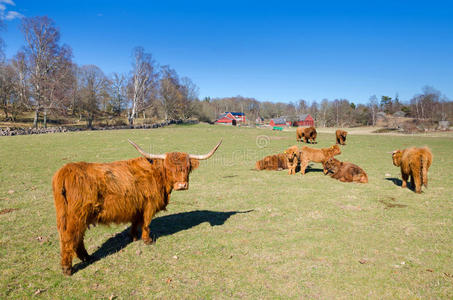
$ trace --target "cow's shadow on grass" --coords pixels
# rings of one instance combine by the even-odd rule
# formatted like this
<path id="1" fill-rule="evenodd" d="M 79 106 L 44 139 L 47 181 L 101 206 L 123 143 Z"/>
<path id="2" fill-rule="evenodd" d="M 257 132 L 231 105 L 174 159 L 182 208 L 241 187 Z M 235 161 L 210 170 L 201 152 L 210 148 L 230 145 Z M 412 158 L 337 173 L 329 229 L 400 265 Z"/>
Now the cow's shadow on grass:
<path id="1" fill-rule="evenodd" d="M 402 180 L 397 178 L 385 178 L 386 180 L 391 181 L 397 186 L 401 187 L 402 185 Z M 408 181 L 407 184 L 407 188 L 411 190 L 411 191 L 415 191 L 415 185 Z"/>
<path id="2" fill-rule="evenodd" d="M 310 165 L 308 165 L 305 171 L 305 173 L 316 172 L 323 172 L 323 169 L 321 168 L 314 168 Z"/>
<path id="3" fill-rule="evenodd" d="M 247 213 L 254 210 L 242 211 L 219 212 L 204 210 L 198 210 L 196 211 L 186 212 L 163 216 L 153 219 L 149 227 L 151 232 L 151 236 L 154 242 L 160 237 L 174 234 L 181 231 L 187 230 L 202 223 L 207 222 L 212 226 L 219 226 L 224 224 L 230 216 L 240 213 Z M 73 266 L 73 274 L 100 260 L 123 249 L 133 241 L 130 235 L 130 227 L 126 228 L 126 229 L 105 241 L 102 246 L 98 249 L 90 256 L 90 260 L 86 262 L 81 262 Z"/>
<path id="4" fill-rule="evenodd" d="M 402 186 L 402 180 L 397 178 L 393 178 L 394 177 L 390 178 L 385 178 L 386 180 L 391 181 L 396 185 L 400 187 Z"/>

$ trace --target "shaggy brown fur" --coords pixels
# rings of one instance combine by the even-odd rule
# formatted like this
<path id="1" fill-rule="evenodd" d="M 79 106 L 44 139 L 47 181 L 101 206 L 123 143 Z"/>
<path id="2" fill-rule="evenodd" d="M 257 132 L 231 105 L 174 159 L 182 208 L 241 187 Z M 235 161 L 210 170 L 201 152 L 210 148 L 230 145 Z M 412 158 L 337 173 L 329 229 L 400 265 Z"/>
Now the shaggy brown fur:
<path id="1" fill-rule="evenodd" d="M 291 175 L 296 173 L 296 169 L 300 162 L 300 150 L 297 146 L 293 146 L 289 148 L 284 152 L 286 156 L 289 170 L 288 174 Z"/>
<path id="2" fill-rule="evenodd" d="M 303 139 L 305 143 L 309 143 L 310 139 L 314 144 L 317 136 L 317 132 L 315 128 L 316 127 L 307 127 L 309 128 L 298 127 L 296 131 L 296 141 L 297 141 L 301 142 L 302 140 Z"/>
<path id="3" fill-rule="evenodd" d="M 413 148 L 409 148 L 401 150 L 395 150 L 392 155 L 393 164 L 398 167 L 401 167 L 402 182 L 402 186 L 404 189 L 407 185 L 407 182 L 410 175 L 412 185 L 415 185 L 415 193 L 421 193 L 421 186 L 424 185 L 428 188 L 428 170 L 433 160 L 433 156 L 429 148 L 426 147 L 422 148 L 411 147 Z"/>
<path id="4" fill-rule="evenodd" d="M 353 182 L 366 183 L 368 182 L 368 178 L 366 173 L 363 169 L 356 165 L 352 163 L 346 162 L 342 162 L 332 157 L 323 163 L 324 169 L 331 173 L 331 177 L 339 180 L 343 182 Z"/>
<path id="5" fill-rule="evenodd" d="M 286 155 L 283 153 L 278 153 L 280 154 L 271 155 L 267 156 L 261 160 L 257 161 L 256 164 L 256 170 L 277 170 L 288 169 L 288 163 Z"/>
<path id="6" fill-rule="evenodd" d="M 198 167 L 199 163 L 198 159 L 190 158 L 188 153 L 174 152 L 167 153 L 165 159 L 150 159 L 143 157 L 108 163 L 92 163 L 80 162 L 67 164 L 56 172 L 52 181 L 61 251 L 61 266 L 65 275 L 72 275 L 72 260 L 75 253 L 82 261 L 86 261 L 90 258 L 84 245 L 84 234 L 90 224 L 132 223 L 131 234 L 134 240 L 138 239 L 138 231 L 141 227 L 142 233 L 141 237 L 145 244 L 153 243 L 150 237 L 149 225 L 154 215 L 158 212 L 166 209 L 172 190 L 185 190 L 189 188 L 189 173 Z"/>
<path id="7" fill-rule="evenodd" d="M 345 144 L 347 133 L 347 132 L 343 130 L 338 129 L 337 131 L 336 129 L 336 144 L 345 145 L 347 144 Z"/>
<path id="8" fill-rule="evenodd" d="M 321 163 L 336 155 L 342 154 L 340 148 L 338 145 L 334 145 L 328 148 L 316 149 L 311 148 L 307 146 L 303 146 L 301 149 L 301 154 L 300 158 L 301 162 L 300 164 L 301 168 L 301 173 L 304 174 L 309 162 L 316 162 Z M 327 171 L 325 168 L 323 170 L 326 175 Z"/>

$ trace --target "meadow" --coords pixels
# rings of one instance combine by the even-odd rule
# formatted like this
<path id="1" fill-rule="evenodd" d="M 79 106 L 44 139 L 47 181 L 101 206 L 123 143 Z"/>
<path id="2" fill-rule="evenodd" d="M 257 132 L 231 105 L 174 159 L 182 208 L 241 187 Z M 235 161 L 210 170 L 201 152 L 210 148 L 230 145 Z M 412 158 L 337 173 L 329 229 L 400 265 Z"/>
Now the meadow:
<path id="1" fill-rule="evenodd" d="M 273 132 L 269 130 L 206 125 L 202 124 L 146 130 L 93 131 L 0 138 L 0 298 L 113 298 L 123 299 L 134 298 L 350 298 L 389 299 L 438 298 L 451 299 L 453 295 L 453 134 L 429 135 L 382 135 L 352 131 L 338 159 L 359 164 L 368 174 L 369 184 L 342 183 L 322 174 L 320 164 L 312 164 L 306 175 L 288 175 L 286 171 L 254 171 L 255 161 L 267 155 L 283 151 L 296 143 L 294 131 Z M 149 152 L 160 153 L 175 151 L 206 154 L 221 138 L 224 142 L 212 159 L 203 162 L 190 176 L 189 191 L 173 191 L 167 210 L 156 215 L 150 226 L 155 243 L 149 246 L 140 241 L 132 242 L 128 235 L 129 224 L 94 227 L 86 233 L 85 244 L 94 261 L 82 264 L 77 258 L 73 262 L 76 272 L 72 277 L 63 277 L 60 266 L 59 244 L 51 185 L 52 174 L 66 163 L 76 161 L 107 162 L 140 156 L 126 140 L 131 139 Z M 419 195 L 408 189 L 401 189 L 400 170 L 392 165 L 390 151 L 399 148 L 428 145 L 434 154 L 434 161 L 429 171 L 429 188 Z M 331 146 L 335 140 L 333 132 L 320 131 L 316 148 Z"/>

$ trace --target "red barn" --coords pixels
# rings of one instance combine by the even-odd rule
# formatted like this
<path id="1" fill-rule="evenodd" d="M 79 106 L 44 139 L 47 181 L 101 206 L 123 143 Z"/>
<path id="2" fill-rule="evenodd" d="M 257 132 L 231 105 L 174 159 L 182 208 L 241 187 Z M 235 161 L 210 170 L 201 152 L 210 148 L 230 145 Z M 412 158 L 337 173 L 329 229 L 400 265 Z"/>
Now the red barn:
<path id="1" fill-rule="evenodd" d="M 293 126 L 297 127 L 298 126 L 314 126 L 314 120 L 310 114 L 302 114 L 297 117 L 296 121 L 293 122 Z"/>
<path id="2" fill-rule="evenodd" d="M 276 119 L 271 119 L 270 123 L 268 124 L 271 126 L 286 126 L 287 124 L 286 120 L 282 118 L 274 118 Z"/>
<path id="3" fill-rule="evenodd" d="M 246 121 L 246 117 L 244 113 L 238 112 L 226 112 L 222 114 L 221 114 L 217 120 L 216 119 L 216 123 L 223 124 L 229 124 L 236 125 L 236 123 L 245 123 Z"/>

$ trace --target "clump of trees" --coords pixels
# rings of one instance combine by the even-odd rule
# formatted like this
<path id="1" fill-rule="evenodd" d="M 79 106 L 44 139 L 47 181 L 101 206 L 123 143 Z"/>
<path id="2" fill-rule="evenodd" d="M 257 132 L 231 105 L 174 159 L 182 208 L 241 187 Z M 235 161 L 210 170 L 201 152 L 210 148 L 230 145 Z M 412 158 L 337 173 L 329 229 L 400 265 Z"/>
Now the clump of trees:
<path id="1" fill-rule="evenodd" d="M 127 117 L 128 125 L 133 125 L 138 117 L 171 120 L 187 119 L 192 116 L 192 102 L 198 98 L 198 89 L 189 78 L 180 78 L 176 71 L 169 66 L 159 66 L 150 54 L 141 47 L 133 48 L 131 57 L 132 67 L 128 74 L 115 73 L 108 77 L 98 66 L 92 65 L 80 66 L 73 62 L 72 50 L 69 46 L 60 43 L 60 32 L 51 19 L 47 17 L 32 17 L 22 19 L 21 30 L 24 36 L 25 44 L 14 57 L 6 61 L 2 59 L 0 63 L 0 107 L 6 120 L 15 121 L 20 112 L 33 112 L 33 127 L 38 127 L 38 121 L 42 121 L 43 127 L 47 127 L 50 114 L 66 117 L 74 117 L 85 121 L 90 129 L 98 117 Z"/>
<path id="2" fill-rule="evenodd" d="M 174 68 L 168 65 L 160 66 L 143 47 L 135 47 L 131 53 L 131 70 L 127 73 L 114 73 L 108 76 L 96 65 L 86 65 L 80 66 L 73 62 L 71 47 L 60 42 L 60 32 L 52 20 L 47 17 L 32 17 L 22 19 L 21 28 L 24 38 L 24 46 L 9 60 L 4 59 L 3 47 L 4 43 L 0 37 L 0 110 L 5 120 L 15 121 L 19 115 L 25 112 L 33 114 L 33 128 L 42 120 L 43 127 L 47 127 L 49 118 L 60 116 L 84 121 L 90 129 L 99 118 L 120 120 L 122 117 L 131 127 L 138 119 L 153 120 L 182 120 L 196 117 L 199 121 L 212 122 L 222 113 L 226 111 L 244 112 L 252 123 L 259 117 L 269 119 L 284 116 L 290 119 L 296 119 L 298 115 L 309 113 L 314 117 L 318 126 L 332 126 L 341 127 L 367 125 L 375 125 L 380 111 L 389 114 L 399 113 L 409 117 L 434 121 L 453 120 L 453 103 L 432 87 L 424 87 L 421 92 L 406 102 L 400 101 L 397 94 L 394 98 L 387 96 L 378 97 L 373 96 L 359 104 L 347 99 L 323 100 L 319 102 L 302 100 L 288 103 L 276 102 L 261 102 L 256 99 L 239 96 L 222 98 L 198 98 L 198 87 L 187 77 L 180 77 Z"/>

